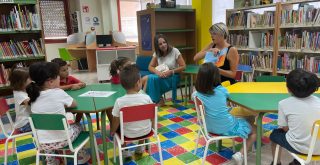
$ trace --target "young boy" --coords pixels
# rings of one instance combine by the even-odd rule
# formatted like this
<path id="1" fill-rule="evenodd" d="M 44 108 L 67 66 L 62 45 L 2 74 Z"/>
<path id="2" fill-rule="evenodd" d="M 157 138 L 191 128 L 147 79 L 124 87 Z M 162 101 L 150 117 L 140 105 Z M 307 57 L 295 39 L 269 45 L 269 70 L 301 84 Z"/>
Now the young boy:
<path id="1" fill-rule="evenodd" d="M 68 71 L 68 67 L 67 63 L 60 58 L 56 58 L 50 61 L 56 63 L 59 65 L 60 85 L 60 88 L 64 90 L 74 90 L 82 88 L 86 86 L 86 84 L 77 79 L 72 76 L 70 76 Z"/>
<path id="2" fill-rule="evenodd" d="M 139 70 L 136 65 L 129 64 L 123 68 L 120 72 L 120 80 L 121 84 L 126 91 L 126 95 L 117 99 L 115 103 L 114 107 L 112 111 L 113 119 L 111 131 L 112 136 L 119 128 L 120 114 L 120 110 L 122 107 L 129 106 L 148 104 L 153 103 L 151 99 L 148 95 L 139 93 L 141 86 L 141 78 L 139 72 Z M 151 124 L 152 124 L 150 120 L 144 120 L 142 121 L 126 123 L 125 122 L 124 126 L 124 136 L 130 138 L 134 138 L 143 136 L 148 134 L 151 130 Z M 145 151 L 143 147 L 138 147 L 136 151 L 137 154 L 141 154 Z M 128 150 L 124 150 L 124 157 L 126 158 L 131 156 L 131 154 Z M 139 141 L 140 144 L 144 141 Z"/>
<path id="3" fill-rule="evenodd" d="M 304 70 L 300 69 L 295 69 L 288 74 L 286 82 L 287 87 L 288 91 L 292 96 L 279 102 L 278 121 L 279 128 L 274 130 L 273 131 L 270 136 L 270 140 L 272 141 L 272 153 L 274 156 L 276 145 L 277 144 L 291 152 L 299 154 L 307 154 L 308 152 L 311 140 L 311 129 L 315 121 L 320 119 L 320 98 L 311 94 L 318 90 L 319 82 L 318 77 L 314 74 Z M 320 143 L 317 143 L 314 149 L 314 155 L 320 155 Z M 293 160 L 289 165 L 295 165 L 300 164 L 297 160 Z M 281 153 L 276 164 L 281 164 L 280 159 Z"/>

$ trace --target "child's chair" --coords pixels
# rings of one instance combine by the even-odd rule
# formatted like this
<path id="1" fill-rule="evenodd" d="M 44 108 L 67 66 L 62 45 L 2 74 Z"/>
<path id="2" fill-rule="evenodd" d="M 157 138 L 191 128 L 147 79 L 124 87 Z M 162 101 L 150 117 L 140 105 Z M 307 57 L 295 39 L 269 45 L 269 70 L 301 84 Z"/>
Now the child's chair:
<path id="1" fill-rule="evenodd" d="M 81 60 L 73 57 L 72 57 L 68 50 L 65 48 L 59 48 L 59 54 L 60 58 L 64 61 L 70 62 L 71 61 L 76 61 Z M 83 69 L 83 67 L 81 63 L 82 62 L 78 62 L 78 65 L 79 63 L 81 69 Z"/>
<path id="2" fill-rule="evenodd" d="M 89 132 L 87 131 L 82 131 L 79 135 L 73 142 L 71 141 L 68 129 L 68 125 L 67 120 L 65 116 L 60 114 L 31 114 L 29 118 L 30 123 L 34 137 L 36 145 L 37 152 L 36 157 L 36 164 L 39 165 L 40 156 L 47 156 L 64 157 L 65 164 L 67 164 L 67 160 L 66 159 L 67 157 L 75 159 L 74 160 L 74 164 L 77 164 L 77 154 L 80 149 L 89 141 Z M 56 130 L 60 130 L 65 132 L 65 134 L 68 138 L 68 146 L 67 146 L 58 150 L 63 150 L 63 154 L 51 154 L 41 153 L 42 149 L 38 140 L 37 130 L 49 130 L 51 131 Z M 97 161 L 100 162 L 99 154 L 97 145 L 96 140 L 97 139 L 94 139 L 95 143 L 95 146 L 91 146 L 91 147 L 95 147 L 97 155 Z M 65 151 L 69 150 L 74 153 L 72 154 L 74 155 L 67 155 Z"/>
<path id="3" fill-rule="evenodd" d="M 157 142 L 158 146 L 159 153 L 160 159 L 160 163 L 163 164 L 163 162 L 161 146 L 159 137 L 157 133 L 157 107 L 153 104 L 146 104 L 144 105 L 132 106 L 128 107 L 124 107 L 120 109 L 120 135 L 119 133 L 115 133 L 114 144 L 114 162 L 116 162 L 116 147 L 118 147 L 119 151 L 119 159 L 120 165 L 124 164 L 123 163 L 122 158 L 122 150 L 123 150 L 140 146 L 150 145 Z M 147 119 L 154 120 L 154 128 L 152 128 L 150 133 L 147 135 L 141 137 L 135 138 L 128 138 L 124 136 L 124 129 L 123 127 L 124 123 L 145 120 Z M 152 137 L 153 137 L 157 140 L 153 142 L 149 142 L 132 146 L 122 147 L 123 144 L 129 142 L 133 142 L 141 140 L 147 140 L 151 138 Z M 149 154 L 151 154 L 151 146 L 149 146 Z"/>
<path id="4" fill-rule="evenodd" d="M 0 98 L 0 117 L 1 118 L 5 115 L 6 115 L 9 121 L 9 122 L 11 129 L 12 132 L 10 133 L 7 132 L 9 131 L 5 129 L 4 124 L 1 119 L 0 120 L 1 133 L 2 131 L 6 138 L 5 147 L 4 164 L 7 164 L 8 158 L 7 159 L 8 153 L 8 144 L 11 139 L 12 139 L 12 151 L 15 152 L 15 140 L 16 138 L 32 134 L 32 132 L 22 133 L 19 132 L 19 130 L 17 130 L 14 128 L 14 124 L 9 111 L 10 109 L 8 104 L 7 103 L 5 98 Z"/>
<path id="5" fill-rule="evenodd" d="M 313 155 L 314 149 L 317 141 L 319 142 L 320 137 L 320 133 L 319 129 L 320 125 L 320 120 L 318 120 L 314 122 L 312 130 L 312 137 L 311 142 L 309 148 L 308 154 L 307 155 L 303 154 L 296 154 L 289 151 L 288 151 L 294 158 L 294 159 L 298 160 L 301 165 L 309 164 L 310 162 L 315 161 L 319 161 L 320 159 L 320 155 Z M 277 145 L 276 148 L 274 159 L 274 164 L 272 165 L 276 165 L 277 163 L 278 158 L 279 150 L 280 145 Z"/>
<path id="6" fill-rule="evenodd" d="M 196 154 L 198 148 L 199 138 L 200 140 L 200 135 L 201 133 L 206 142 L 205 150 L 203 155 L 202 164 L 203 165 L 205 164 L 205 161 L 208 150 L 209 145 L 213 142 L 225 139 L 232 139 L 237 137 L 239 136 L 224 136 L 211 133 L 207 131 L 206 123 L 205 118 L 205 112 L 203 104 L 201 100 L 196 96 L 195 96 L 194 100 L 197 113 L 197 121 L 200 127 L 200 128 L 198 131 L 198 133 L 196 141 L 196 147 L 194 151 L 194 154 Z M 244 155 L 244 164 L 247 165 L 247 156 L 246 143 L 246 139 L 243 139 Z M 233 145 L 233 151 L 235 151 L 234 144 Z"/>

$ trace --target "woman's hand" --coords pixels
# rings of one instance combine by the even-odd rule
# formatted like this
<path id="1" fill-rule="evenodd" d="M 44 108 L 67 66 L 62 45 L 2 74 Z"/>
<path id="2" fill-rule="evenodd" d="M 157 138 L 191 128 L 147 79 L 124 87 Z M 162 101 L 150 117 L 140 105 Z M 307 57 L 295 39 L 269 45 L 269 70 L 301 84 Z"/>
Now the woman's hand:
<path id="1" fill-rule="evenodd" d="M 168 71 L 163 72 L 165 78 L 170 76 L 174 73 L 173 72 L 172 70 L 168 70 Z"/>
<path id="2" fill-rule="evenodd" d="M 207 51 L 210 51 L 215 55 L 219 53 L 221 51 L 217 48 L 211 48 Z"/>

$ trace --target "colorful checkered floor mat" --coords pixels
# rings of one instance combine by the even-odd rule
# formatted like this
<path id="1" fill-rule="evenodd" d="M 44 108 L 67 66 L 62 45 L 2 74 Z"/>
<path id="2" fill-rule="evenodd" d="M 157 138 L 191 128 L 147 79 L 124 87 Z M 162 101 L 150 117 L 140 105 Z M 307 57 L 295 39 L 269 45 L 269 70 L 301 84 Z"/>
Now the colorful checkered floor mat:
<path id="1" fill-rule="evenodd" d="M 199 127 L 196 123 L 196 112 L 193 104 L 191 101 L 186 105 L 181 102 L 174 104 L 170 101 L 166 101 L 166 106 L 160 108 L 158 112 L 158 130 L 161 143 L 164 164 L 172 165 L 193 164 L 201 164 L 201 159 L 203 155 L 205 140 L 202 138 L 196 154 L 192 154 L 195 148 L 196 131 Z M 12 149 L 9 150 L 9 165 L 19 164 L 26 165 L 35 163 L 35 152 L 33 141 L 30 135 L 25 137 L 18 138 L 16 142 L 16 153 L 12 153 Z M 232 144 L 231 140 L 224 140 L 222 144 L 222 148 L 219 152 L 215 144 L 210 145 L 206 160 L 206 164 L 221 164 L 230 160 L 233 153 L 231 148 Z M 132 165 L 136 164 L 143 165 L 150 165 L 159 163 L 159 156 L 157 146 L 153 145 L 151 148 L 151 157 L 147 151 L 141 156 L 133 156 L 132 159 L 124 160 L 124 164 Z M 272 129 L 277 128 L 277 115 L 273 114 L 267 114 L 263 120 L 264 134 L 263 143 L 269 143 L 268 137 Z M 108 143 L 108 164 L 118 164 L 113 162 L 113 143 L 111 143 L 110 139 L 107 139 Z M 4 160 L 4 136 L 0 134 L 0 163 L 3 164 Z M 100 150 L 102 148 L 102 142 L 101 135 L 97 130 L 96 135 Z M 238 150 L 241 146 L 240 140 L 236 139 L 236 149 Z M 103 161 L 103 155 L 100 153 L 101 160 Z M 72 165 L 71 161 L 67 163 Z M 94 120 L 95 123 L 95 116 L 93 116 Z M 95 124 L 93 129 L 96 129 Z M 134 153 L 134 148 L 131 152 Z"/>

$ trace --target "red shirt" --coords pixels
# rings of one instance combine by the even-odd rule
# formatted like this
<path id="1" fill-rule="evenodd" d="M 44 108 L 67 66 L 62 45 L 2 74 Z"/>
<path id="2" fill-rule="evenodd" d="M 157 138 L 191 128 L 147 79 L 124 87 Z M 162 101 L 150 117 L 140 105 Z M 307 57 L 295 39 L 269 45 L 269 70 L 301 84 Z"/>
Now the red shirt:
<path id="1" fill-rule="evenodd" d="M 110 80 L 112 84 L 120 84 L 120 79 L 119 74 L 115 74 L 117 75 L 112 76 Z"/>
<path id="2" fill-rule="evenodd" d="M 67 85 L 80 83 L 81 81 L 71 76 L 68 76 L 66 79 L 66 81 L 62 81 L 64 80 L 60 79 L 60 86 L 62 86 Z"/>

